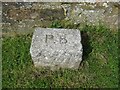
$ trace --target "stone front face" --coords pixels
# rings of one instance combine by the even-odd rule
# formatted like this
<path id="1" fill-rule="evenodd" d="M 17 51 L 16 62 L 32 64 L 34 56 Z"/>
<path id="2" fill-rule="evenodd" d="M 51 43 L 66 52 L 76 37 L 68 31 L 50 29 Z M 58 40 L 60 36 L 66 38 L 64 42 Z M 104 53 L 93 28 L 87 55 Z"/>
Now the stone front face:
<path id="1" fill-rule="evenodd" d="M 31 55 L 35 66 L 37 67 L 41 66 L 46 67 L 50 67 L 52 69 L 56 69 L 61 67 L 62 68 L 71 68 L 76 69 L 78 68 L 80 63 L 82 59 L 82 53 L 81 36 L 80 31 L 75 29 L 64 29 L 42 28 L 37 28 L 34 33 L 32 40 L 32 42 L 30 50 Z"/>

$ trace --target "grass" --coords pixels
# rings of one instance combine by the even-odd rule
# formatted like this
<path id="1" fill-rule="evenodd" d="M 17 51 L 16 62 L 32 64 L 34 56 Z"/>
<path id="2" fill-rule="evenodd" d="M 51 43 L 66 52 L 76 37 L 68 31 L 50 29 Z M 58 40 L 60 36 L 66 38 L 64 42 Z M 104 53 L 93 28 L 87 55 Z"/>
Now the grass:
<path id="1" fill-rule="evenodd" d="M 54 87 L 58 88 L 63 87 L 69 87 L 76 88 L 74 87 L 87 88 L 117 88 L 118 86 L 118 39 L 118 35 L 117 31 L 113 32 L 104 26 L 100 25 L 101 26 L 90 26 L 86 25 L 82 28 L 81 29 L 80 25 L 75 25 L 71 23 L 56 22 L 56 21 L 49 27 L 54 28 L 76 28 L 81 30 L 82 38 L 83 50 L 84 48 L 83 57 L 83 61 L 80 66 L 78 70 L 73 70 L 67 69 L 56 71 L 51 71 L 47 69 L 38 69 L 34 67 L 29 51 L 31 42 L 32 35 L 24 35 L 12 37 L 3 37 L 2 46 L 2 82 L 3 88 L 41 88 Z"/>

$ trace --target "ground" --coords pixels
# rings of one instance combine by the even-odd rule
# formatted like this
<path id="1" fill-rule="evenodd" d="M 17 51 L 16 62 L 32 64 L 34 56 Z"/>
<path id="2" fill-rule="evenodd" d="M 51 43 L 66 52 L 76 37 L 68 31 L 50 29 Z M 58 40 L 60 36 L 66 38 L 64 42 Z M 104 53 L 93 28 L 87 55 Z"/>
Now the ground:
<path id="1" fill-rule="evenodd" d="M 77 87 L 86 88 L 118 88 L 118 38 L 118 34 L 117 30 L 111 30 L 103 25 L 95 26 L 84 25 L 82 28 L 77 24 L 69 23 L 61 21 L 61 22 L 57 21 L 53 21 L 52 25 L 49 26 L 52 28 L 75 28 L 80 29 L 80 30 L 82 34 L 83 54 L 83 60 L 78 70 L 62 69 L 58 71 L 51 71 L 48 69 L 38 69 L 34 67 L 30 54 L 29 49 L 30 51 L 30 47 L 32 36 L 32 34 L 22 35 L 17 35 L 10 37 L 3 37 L 2 42 L 2 84 L 3 88 L 38 88 L 57 87 L 55 88 L 64 87 L 68 87 L 79 88 Z"/>

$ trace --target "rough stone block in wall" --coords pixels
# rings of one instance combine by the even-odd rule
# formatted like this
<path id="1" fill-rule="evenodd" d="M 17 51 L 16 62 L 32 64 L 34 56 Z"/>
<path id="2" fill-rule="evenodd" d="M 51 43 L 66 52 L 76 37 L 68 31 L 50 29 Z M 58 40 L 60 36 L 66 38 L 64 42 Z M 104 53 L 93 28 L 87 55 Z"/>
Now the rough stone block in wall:
<path id="1" fill-rule="evenodd" d="M 76 29 L 63 29 L 47 28 L 37 28 L 34 33 L 33 36 L 31 45 L 30 50 L 31 55 L 35 66 L 38 67 L 48 67 L 52 70 L 55 70 L 61 68 L 69 68 L 76 69 L 78 68 L 80 63 L 82 60 L 82 51 L 81 36 L 80 31 Z"/>

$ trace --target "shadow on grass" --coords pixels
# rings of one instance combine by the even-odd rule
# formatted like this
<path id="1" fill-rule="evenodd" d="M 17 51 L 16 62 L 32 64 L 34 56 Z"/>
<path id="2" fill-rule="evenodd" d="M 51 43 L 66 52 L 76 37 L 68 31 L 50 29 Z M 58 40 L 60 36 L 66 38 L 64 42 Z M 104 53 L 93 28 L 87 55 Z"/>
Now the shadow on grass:
<path id="1" fill-rule="evenodd" d="M 89 55 L 92 51 L 92 46 L 90 44 L 90 38 L 86 31 L 81 31 L 81 35 L 82 39 L 81 41 L 83 48 L 83 57 L 82 55 L 83 60 L 82 61 L 88 60 L 87 59 Z"/>

